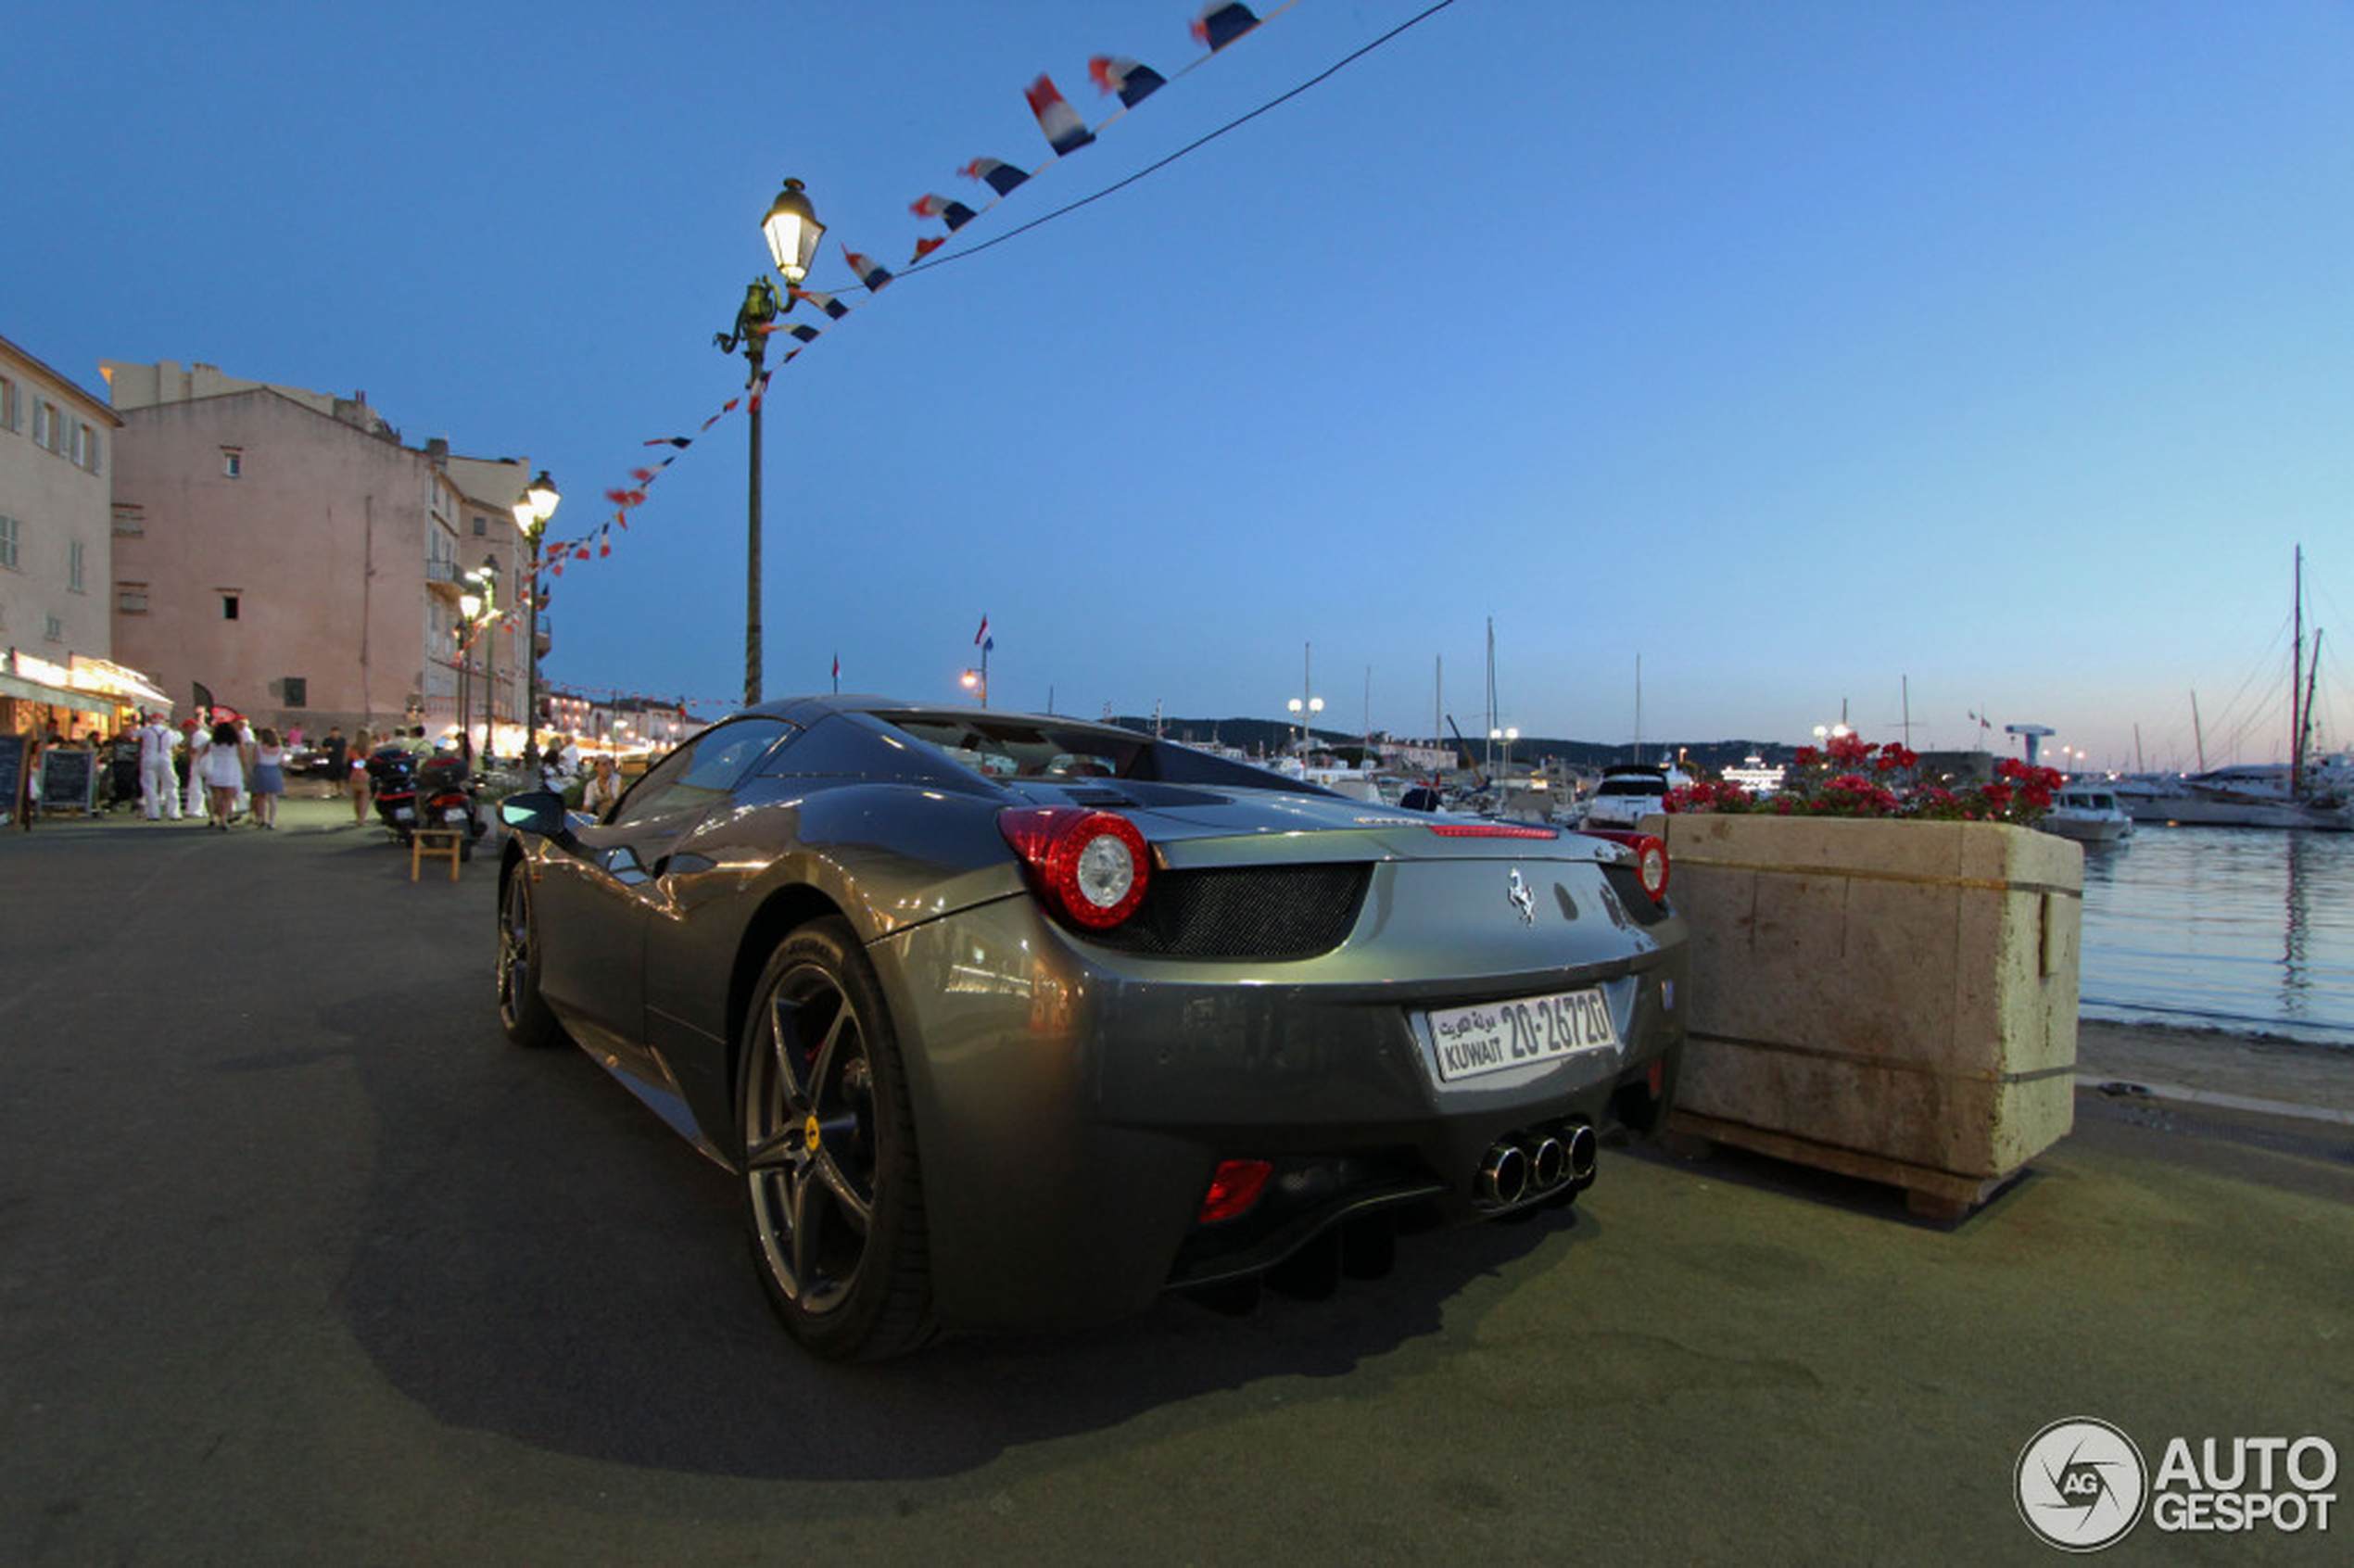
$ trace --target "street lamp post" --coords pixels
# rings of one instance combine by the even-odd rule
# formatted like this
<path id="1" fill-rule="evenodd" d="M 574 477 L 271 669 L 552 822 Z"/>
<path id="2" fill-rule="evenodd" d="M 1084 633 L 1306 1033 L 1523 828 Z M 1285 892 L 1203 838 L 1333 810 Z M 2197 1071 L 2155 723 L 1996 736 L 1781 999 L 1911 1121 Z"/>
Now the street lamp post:
<path id="1" fill-rule="evenodd" d="M 469 591 L 461 593 L 459 599 L 462 619 L 458 634 L 457 707 L 457 726 L 462 746 L 468 743 L 466 739 L 470 734 L 470 713 L 469 691 L 473 638 L 482 601 L 478 594 Z"/>
<path id="2" fill-rule="evenodd" d="M 1312 644 L 1303 644 L 1303 692 L 1301 697 L 1288 700 L 1286 706 L 1288 711 L 1299 720 L 1298 750 L 1304 769 L 1310 739 L 1309 727 L 1314 715 L 1321 713 L 1324 705 L 1323 699 L 1312 694 Z"/>
<path id="3" fill-rule="evenodd" d="M 763 274 L 749 285 L 732 334 L 715 335 L 715 343 L 726 353 L 743 352 L 748 363 L 747 387 L 753 392 L 749 411 L 748 524 L 745 700 L 747 707 L 760 702 L 763 670 L 761 601 L 762 575 L 762 466 L 763 435 L 761 385 L 767 335 L 776 319 L 791 309 L 791 287 L 804 280 L 824 231 L 797 179 L 788 179 L 761 224 L 777 271 L 789 286 L 781 302 L 773 284 Z"/>
<path id="4" fill-rule="evenodd" d="M 1519 733 L 1516 727 L 1490 727 L 1489 736 L 1491 742 L 1501 740 L 1503 744 L 1503 753 L 1502 769 L 1499 778 L 1509 777 L 1511 765 L 1510 746 L 1518 739 Z"/>
<path id="5" fill-rule="evenodd" d="M 542 591 L 540 586 L 540 538 L 561 499 L 549 472 L 542 468 L 513 508 L 518 532 L 525 543 L 531 563 L 525 578 L 526 603 L 525 695 L 527 775 L 537 765 L 537 665 L 538 660 L 537 620 Z"/>

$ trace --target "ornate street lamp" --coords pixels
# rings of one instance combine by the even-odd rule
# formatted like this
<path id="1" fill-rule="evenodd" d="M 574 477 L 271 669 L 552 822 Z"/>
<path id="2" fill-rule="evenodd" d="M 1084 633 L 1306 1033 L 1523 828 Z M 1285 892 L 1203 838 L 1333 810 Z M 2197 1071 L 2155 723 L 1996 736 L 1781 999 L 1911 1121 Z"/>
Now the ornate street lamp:
<path id="1" fill-rule="evenodd" d="M 467 661 L 465 651 L 476 631 L 486 634 L 484 675 L 485 751 L 490 749 L 495 729 L 496 706 L 495 624 L 498 612 L 496 583 L 499 567 L 495 555 L 487 555 L 481 567 L 464 575 L 467 581 L 480 586 L 480 594 L 461 594 L 461 607 L 468 620 L 466 639 L 462 645 L 462 693 Z M 462 702 L 461 723 L 462 750 L 473 752 L 465 706 Z"/>
<path id="2" fill-rule="evenodd" d="M 526 773 L 536 777 L 537 756 L 537 664 L 539 654 L 537 639 L 537 618 L 542 595 L 540 584 L 540 538 L 562 498 L 545 468 L 540 471 L 513 507 L 517 530 L 525 542 L 531 564 L 525 576 L 526 610 L 525 707 L 526 717 Z"/>
<path id="3" fill-rule="evenodd" d="M 458 634 L 457 707 L 458 730 L 462 740 L 470 733 L 469 686 L 472 639 L 482 602 L 481 595 L 466 590 L 458 596 L 462 617 Z"/>
<path id="4" fill-rule="evenodd" d="M 760 702 L 763 667 L 761 601 L 763 399 L 755 395 L 749 411 L 748 542 L 745 701 L 747 707 Z M 790 287 L 804 280 L 824 232 L 798 179 L 788 179 L 761 223 L 775 267 Z M 789 291 L 781 301 L 774 285 L 765 274 L 750 284 L 732 333 L 715 335 L 715 343 L 726 353 L 741 350 L 748 361 L 747 386 L 758 393 L 769 326 L 793 304 Z"/>

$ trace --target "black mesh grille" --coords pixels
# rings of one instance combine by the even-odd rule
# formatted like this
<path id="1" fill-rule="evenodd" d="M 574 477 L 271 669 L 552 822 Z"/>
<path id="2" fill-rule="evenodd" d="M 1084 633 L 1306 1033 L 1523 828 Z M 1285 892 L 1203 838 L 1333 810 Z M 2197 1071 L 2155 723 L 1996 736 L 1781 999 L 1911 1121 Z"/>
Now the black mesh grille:
<path id="1" fill-rule="evenodd" d="M 1165 871 L 1154 874 L 1144 904 L 1127 923 L 1108 933 L 1087 933 L 1088 939 L 1123 951 L 1195 958 L 1299 959 L 1336 948 L 1353 927 L 1372 870 L 1361 863 L 1270 867 L 1239 867 Z"/>

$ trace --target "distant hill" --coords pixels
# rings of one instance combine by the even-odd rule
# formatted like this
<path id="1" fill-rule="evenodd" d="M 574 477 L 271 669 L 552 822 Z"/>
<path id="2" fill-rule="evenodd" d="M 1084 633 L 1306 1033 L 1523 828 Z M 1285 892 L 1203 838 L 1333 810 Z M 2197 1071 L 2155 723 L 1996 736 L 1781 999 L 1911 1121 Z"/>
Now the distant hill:
<path id="1" fill-rule="evenodd" d="M 1738 765 L 1753 754 L 1770 764 L 1789 764 L 1796 747 L 1786 744 L 1748 740 L 1697 741 L 1644 741 L 1639 756 L 1633 745 L 1525 736 L 1511 744 L 1512 763 L 1523 767 L 1553 756 L 1575 769 L 1590 770 L 1634 762 L 1658 763 L 1665 755 L 1680 756 L 1689 765 L 1713 770 Z M 1296 734 L 1295 727 L 1267 719 L 1234 717 L 1218 719 L 1162 718 L 1160 733 L 1172 740 L 1202 745 L 1214 741 L 1255 752 L 1288 751 Z M 1320 743 L 1335 748 L 1361 748 L 1364 736 L 1320 725 L 1310 731 Z M 1108 722 L 1149 733 L 1155 728 L 1151 716 L 1120 715 Z M 1481 760 L 1485 758 L 1486 741 L 1473 740 L 1466 730 L 1465 740 Z M 1377 733 L 1374 740 L 1400 740 L 1428 745 L 1428 737 L 1398 738 Z"/>

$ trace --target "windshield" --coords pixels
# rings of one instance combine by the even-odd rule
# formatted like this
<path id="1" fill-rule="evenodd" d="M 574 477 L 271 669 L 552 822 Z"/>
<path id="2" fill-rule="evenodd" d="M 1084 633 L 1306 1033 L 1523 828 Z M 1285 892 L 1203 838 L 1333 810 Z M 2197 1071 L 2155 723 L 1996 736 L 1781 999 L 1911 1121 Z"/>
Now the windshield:
<path id="1" fill-rule="evenodd" d="M 1601 795 L 1664 795 L 1667 792 L 1664 780 L 1658 778 L 1615 778 L 1603 779 L 1596 792 Z"/>

